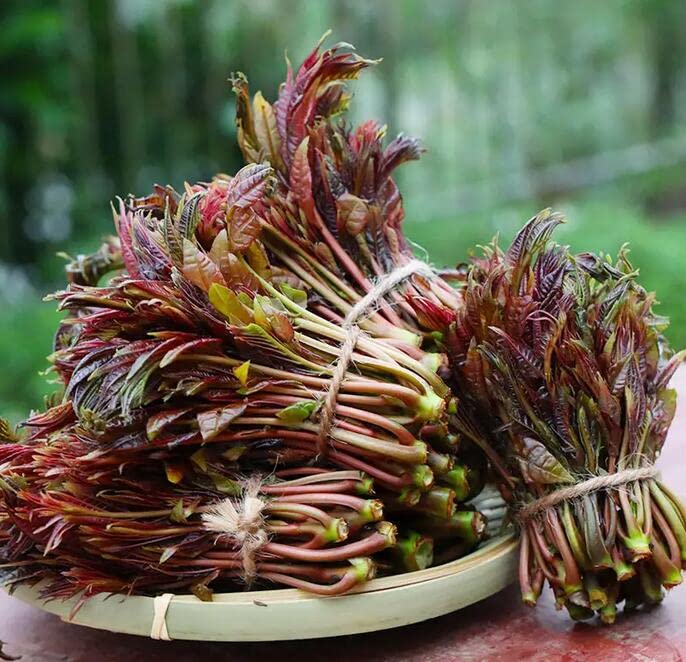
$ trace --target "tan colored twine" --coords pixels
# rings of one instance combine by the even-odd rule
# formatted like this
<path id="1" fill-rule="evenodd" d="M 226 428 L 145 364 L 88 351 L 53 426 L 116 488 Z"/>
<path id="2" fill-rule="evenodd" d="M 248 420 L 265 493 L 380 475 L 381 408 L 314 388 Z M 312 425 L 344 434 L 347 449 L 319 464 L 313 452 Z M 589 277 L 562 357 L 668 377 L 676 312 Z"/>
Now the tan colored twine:
<path id="1" fill-rule="evenodd" d="M 326 456 L 328 452 L 328 440 L 334 424 L 336 403 L 341 386 L 351 362 L 355 347 L 362 331 L 356 323 L 380 302 L 382 298 L 403 281 L 415 274 L 432 277 L 434 272 L 429 265 L 419 259 L 414 259 L 404 265 L 395 269 L 381 278 L 371 290 L 353 306 L 344 319 L 342 327 L 346 335 L 336 362 L 330 385 L 323 404 L 319 420 L 320 424 L 317 447 L 319 456 Z"/>
<path id="2" fill-rule="evenodd" d="M 550 509 L 562 502 L 571 500 L 599 491 L 621 486 L 631 482 L 653 478 L 659 473 L 655 466 L 650 466 L 637 469 L 629 469 L 610 474 L 594 477 L 574 485 L 556 490 L 526 505 L 517 512 L 516 517 L 520 522 L 525 522 L 540 513 Z"/>
<path id="3" fill-rule="evenodd" d="M 248 479 L 245 484 L 242 496 L 237 499 L 229 497 L 212 505 L 202 516 L 203 525 L 205 529 L 219 534 L 228 536 L 239 545 L 240 549 L 245 581 L 249 584 L 256 575 L 256 565 L 255 558 L 258 551 L 268 540 L 268 535 L 264 527 L 264 521 L 263 510 L 268 503 L 258 496 L 262 483 L 260 476 L 256 475 Z"/>

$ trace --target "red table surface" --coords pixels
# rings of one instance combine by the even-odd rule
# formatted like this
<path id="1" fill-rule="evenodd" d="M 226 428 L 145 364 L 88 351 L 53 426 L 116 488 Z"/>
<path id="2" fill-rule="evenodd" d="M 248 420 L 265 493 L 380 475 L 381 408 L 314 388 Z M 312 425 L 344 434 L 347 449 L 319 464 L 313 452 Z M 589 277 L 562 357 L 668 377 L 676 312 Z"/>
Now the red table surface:
<path id="1" fill-rule="evenodd" d="M 94 630 L 61 622 L 58 618 L 0 593 L 0 640 L 5 641 L 5 653 L 22 656 L 22 662 L 59 660 L 63 662 L 122 660 L 171 661 L 258 660 L 265 662 L 272 660 L 374 660 L 387 659 L 399 662 L 410 660 L 442 661 L 447 660 L 560 660 L 567 661 L 595 659 L 607 662 L 630 660 L 682 660 L 686 655 L 686 589 L 679 587 L 671 591 L 662 605 L 650 611 L 618 616 L 617 623 L 609 628 L 596 622 L 573 624 L 563 612 L 556 612 L 547 591 L 536 609 L 526 608 L 520 603 L 518 589 L 514 586 L 472 607 L 423 623 L 375 633 L 309 641 L 229 644 L 188 642 L 164 642 Z M 682 403 L 659 463 L 664 479 L 680 493 L 686 495 L 686 454 L 682 440 L 686 432 L 686 406 Z M 675 375 L 674 384 L 686 400 L 686 368 Z"/>

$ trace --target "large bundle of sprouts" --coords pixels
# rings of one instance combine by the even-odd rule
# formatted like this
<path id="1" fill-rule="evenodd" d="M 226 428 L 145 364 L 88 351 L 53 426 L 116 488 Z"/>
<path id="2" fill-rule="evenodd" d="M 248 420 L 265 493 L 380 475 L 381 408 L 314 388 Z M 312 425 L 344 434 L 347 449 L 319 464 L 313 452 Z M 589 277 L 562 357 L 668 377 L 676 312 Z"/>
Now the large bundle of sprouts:
<path id="1" fill-rule="evenodd" d="M 401 231 L 402 205 L 391 171 L 420 152 L 416 141 L 401 137 L 383 147 L 384 129 L 370 122 L 354 130 L 334 118 L 347 104 L 344 82 L 371 63 L 336 46 L 322 53 L 316 48 L 296 74 L 290 72 L 273 109 L 258 93 L 251 101 L 244 76 L 235 76 L 240 144 L 249 163 L 234 176 L 219 175 L 211 183 L 187 184 L 183 194 L 158 185 L 150 196 L 117 201 L 113 209 L 117 234 L 92 256 L 69 264 L 70 286 L 53 297 L 68 314 L 58 330 L 51 362 L 65 392 L 52 408 L 29 419 L 21 439 L 7 433 L 0 460 L 3 492 L 2 557 L 14 580 L 49 578 L 45 595 L 132 591 L 148 593 L 192 589 L 201 595 L 239 579 L 297 586 L 321 593 L 342 592 L 381 569 L 385 572 L 415 569 L 468 551 L 482 538 L 486 523 L 480 513 L 460 504 L 476 496 L 486 478 L 484 458 L 450 430 L 449 418 L 456 405 L 443 378 L 448 363 L 443 355 L 425 347 L 430 337 L 407 298 L 414 295 L 455 310 L 459 296 L 427 267 L 414 261 Z"/>

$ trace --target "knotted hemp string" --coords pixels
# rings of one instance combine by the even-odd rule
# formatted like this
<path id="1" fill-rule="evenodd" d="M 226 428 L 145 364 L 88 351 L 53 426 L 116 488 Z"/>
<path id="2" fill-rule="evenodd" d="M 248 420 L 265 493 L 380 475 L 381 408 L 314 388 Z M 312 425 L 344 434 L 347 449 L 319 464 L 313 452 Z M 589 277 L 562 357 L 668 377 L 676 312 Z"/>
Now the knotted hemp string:
<path id="1" fill-rule="evenodd" d="M 255 557 L 257 552 L 268 540 L 268 535 L 264 527 L 263 510 L 268 503 L 258 496 L 262 481 L 260 475 L 254 475 L 245 482 L 243 494 L 237 499 L 229 497 L 212 505 L 202 515 L 203 527 L 208 530 L 228 536 L 239 545 L 243 567 L 245 581 L 249 584 L 256 575 L 256 566 Z"/>
<path id="2" fill-rule="evenodd" d="M 328 452 L 328 441 L 334 422 L 336 405 L 339 392 L 352 359 L 353 353 L 361 331 L 357 324 L 358 320 L 379 303 L 382 298 L 404 280 L 415 274 L 419 274 L 429 278 L 433 276 L 433 271 L 429 265 L 419 259 L 414 259 L 395 269 L 378 280 L 375 286 L 350 309 L 343 322 L 342 328 L 346 332 L 346 336 L 337 359 L 329 388 L 325 398 L 320 416 L 320 427 L 318 437 L 317 449 L 319 457 L 325 457 Z"/>
<path id="3" fill-rule="evenodd" d="M 591 478 L 574 485 L 556 490 L 528 504 L 517 511 L 516 517 L 522 524 L 540 513 L 550 509 L 562 502 L 567 501 L 599 491 L 621 486 L 634 481 L 654 478 L 659 472 L 655 466 L 642 467 L 644 468 L 622 470 L 618 472 Z"/>

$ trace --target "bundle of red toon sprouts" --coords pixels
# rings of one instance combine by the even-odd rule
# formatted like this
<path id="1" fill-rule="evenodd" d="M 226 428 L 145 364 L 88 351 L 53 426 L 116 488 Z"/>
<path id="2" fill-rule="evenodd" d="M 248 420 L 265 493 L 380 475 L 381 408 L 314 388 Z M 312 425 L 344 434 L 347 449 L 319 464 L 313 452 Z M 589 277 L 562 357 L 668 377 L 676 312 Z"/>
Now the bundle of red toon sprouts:
<path id="1" fill-rule="evenodd" d="M 273 107 L 258 93 L 251 97 L 245 76 L 235 75 L 238 140 L 247 165 L 237 172 L 183 188 L 156 185 L 149 196 L 119 199 L 112 205 L 116 232 L 97 252 L 69 263 L 67 288 L 51 296 L 66 314 L 56 333 L 51 365 L 61 390 L 15 432 L 5 423 L 0 431 L 0 570 L 7 584 L 39 583 L 43 597 L 88 597 L 101 593 L 192 593 L 206 601 L 216 592 L 285 585 L 324 595 L 340 594 L 377 575 L 418 570 L 466 555 L 485 538 L 487 516 L 472 503 L 488 480 L 498 486 L 522 535 L 520 578 L 525 601 L 535 604 L 545 579 L 573 618 L 614 619 L 617 604 L 652 604 L 679 581 L 686 556 L 686 508 L 659 478 L 654 465 L 674 413 L 675 399 L 667 384 L 683 355 L 671 355 L 662 334 L 666 322 L 652 313 L 653 297 L 642 289 L 624 251 L 615 262 L 604 256 L 574 255 L 549 240 L 561 217 L 546 210 L 528 222 L 504 253 L 494 243 L 468 265 L 442 275 L 415 257 L 402 231 L 403 206 L 392 172 L 422 153 L 418 141 L 402 136 L 386 142 L 384 126 L 368 121 L 353 129 L 342 117 L 350 99 L 345 83 L 374 63 L 339 45 L 312 51 L 295 74 L 290 68 Z"/>

